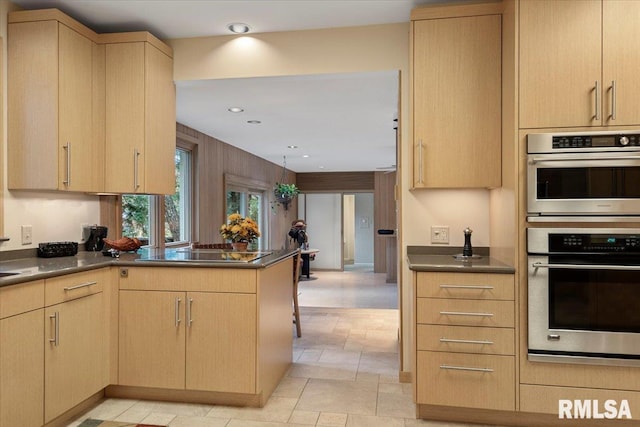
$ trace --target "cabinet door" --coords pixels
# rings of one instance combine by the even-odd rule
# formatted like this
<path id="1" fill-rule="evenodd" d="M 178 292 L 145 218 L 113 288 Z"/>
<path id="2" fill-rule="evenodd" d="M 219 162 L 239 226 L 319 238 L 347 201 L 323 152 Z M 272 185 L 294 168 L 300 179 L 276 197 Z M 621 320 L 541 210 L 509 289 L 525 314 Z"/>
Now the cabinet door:
<path id="1" fill-rule="evenodd" d="M 37 427 L 43 425 L 43 413 L 44 391 L 43 385 L 44 369 L 44 359 L 43 344 L 44 340 L 43 309 L 33 311 L 7 318 L 0 321 L 0 339 L 2 343 L 2 350 L 0 354 L 0 427 Z"/>
<path id="2" fill-rule="evenodd" d="M 139 42 L 110 44 L 106 46 L 106 148 L 105 190 L 110 192 L 127 193 L 144 192 L 144 177 L 145 167 L 144 150 L 145 128 L 144 123 L 145 113 L 145 83 L 144 42 Z"/>
<path id="3" fill-rule="evenodd" d="M 637 73 L 640 68 L 640 28 L 638 24 L 638 16 L 640 16 L 640 2 L 632 0 L 608 0 L 603 2 L 603 57 L 604 117 L 606 125 L 640 125 L 640 80 Z M 615 97 L 615 112 L 613 103 Z M 613 87 L 615 83 L 615 95 Z"/>
<path id="4" fill-rule="evenodd" d="M 59 147 L 58 176 L 58 188 L 62 190 L 83 191 L 94 191 L 101 188 L 99 168 L 103 167 L 102 153 L 98 152 L 93 140 L 92 94 L 93 86 L 92 76 L 93 53 L 93 42 L 64 25 L 59 24 L 59 132 L 58 143 Z"/>
<path id="5" fill-rule="evenodd" d="M 210 293 L 188 293 L 187 340 L 186 388 L 192 390 L 203 390 L 244 393 L 256 393 L 256 294 Z"/>
<path id="6" fill-rule="evenodd" d="M 180 389 L 184 389 L 185 344 L 184 309 L 185 294 L 180 292 L 139 291 L 120 290 L 119 357 L 119 385 Z"/>
<path id="7" fill-rule="evenodd" d="M 581 126 L 596 126 L 602 124 L 601 92 L 603 84 L 601 80 L 601 1 L 568 0 L 562 1 L 550 0 L 520 1 L 520 15 L 519 114 L 520 128 L 535 128 Z"/>
<path id="8" fill-rule="evenodd" d="M 175 164 L 176 134 L 176 111 L 175 88 L 173 80 L 173 59 L 148 43 L 145 47 L 145 147 L 145 189 L 146 193 L 163 194 L 174 194 L 176 189 Z"/>
<path id="9" fill-rule="evenodd" d="M 58 50 L 57 35 L 58 23 L 54 21 L 15 23 L 8 25 L 7 56 L 7 69 L 8 87 L 7 98 L 8 136 L 7 143 L 8 189 L 43 189 L 54 190 L 58 188 L 58 141 Z"/>
<path id="10" fill-rule="evenodd" d="M 501 177 L 501 18 L 498 14 L 485 16 L 427 20 L 414 22 L 414 135 L 416 143 L 414 150 L 414 185 L 418 187 L 443 188 L 495 187 L 500 185 Z"/>
<path id="11" fill-rule="evenodd" d="M 106 386 L 105 379 L 106 360 L 104 345 L 104 314 L 103 293 L 98 293 L 93 295 L 45 308 L 45 335 L 45 424 L 97 392 Z"/>

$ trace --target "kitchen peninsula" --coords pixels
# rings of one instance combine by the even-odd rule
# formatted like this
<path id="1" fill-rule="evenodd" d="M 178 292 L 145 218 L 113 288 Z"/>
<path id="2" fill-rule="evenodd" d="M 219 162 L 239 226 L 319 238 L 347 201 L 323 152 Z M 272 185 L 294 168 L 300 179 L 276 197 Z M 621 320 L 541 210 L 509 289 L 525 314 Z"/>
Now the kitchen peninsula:
<path id="1" fill-rule="evenodd" d="M 224 253 L 231 260 L 183 262 L 174 258 L 184 250 L 144 251 L 139 255 L 123 254 L 118 258 L 105 257 L 100 253 L 82 252 L 72 257 L 50 258 L 22 258 L 0 262 L 0 271 L 7 275 L 0 277 L 0 374 L 3 379 L 0 392 L 0 426 L 22 426 L 61 425 L 104 396 L 252 406 L 263 406 L 292 362 L 292 252 L 287 250 L 263 251 L 257 259 L 250 253 Z M 60 392 L 60 384 L 72 392 Z M 24 420 L 27 412 L 32 420 Z"/>

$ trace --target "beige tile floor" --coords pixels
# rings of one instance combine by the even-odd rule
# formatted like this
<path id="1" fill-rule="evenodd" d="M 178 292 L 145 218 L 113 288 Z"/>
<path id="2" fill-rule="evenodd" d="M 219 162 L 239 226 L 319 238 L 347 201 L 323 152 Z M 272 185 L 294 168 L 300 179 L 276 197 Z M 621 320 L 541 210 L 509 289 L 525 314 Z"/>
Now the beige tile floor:
<path id="1" fill-rule="evenodd" d="M 464 424 L 444 423 L 416 420 L 411 385 L 398 382 L 398 309 L 384 309 L 331 307 L 313 307 L 314 300 L 307 298 L 307 305 L 301 308 L 302 338 L 294 338 L 293 364 L 264 408 L 241 408 L 209 405 L 169 403 L 108 398 L 67 426 L 75 427 L 87 418 L 165 425 L 172 427 L 265 427 L 290 426 L 383 427 L 462 427 Z M 350 282 L 366 287 L 367 276 L 358 279 L 350 278 Z M 319 283 L 334 275 L 317 272 Z"/>

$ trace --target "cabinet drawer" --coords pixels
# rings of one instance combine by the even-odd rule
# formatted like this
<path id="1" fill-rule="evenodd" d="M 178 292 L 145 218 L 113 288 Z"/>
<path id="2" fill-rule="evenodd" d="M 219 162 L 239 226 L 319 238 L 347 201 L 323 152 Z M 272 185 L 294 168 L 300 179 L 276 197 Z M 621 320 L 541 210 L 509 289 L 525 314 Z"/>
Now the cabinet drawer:
<path id="1" fill-rule="evenodd" d="M 48 306 L 75 299 L 97 293 L 103 291 L 104 284 L 108 279 L 108 269 L 97 269 L 53 278 L 45 280 L 45 305 Z"/>
<path id="2" fill-rule="evenodd" d="M 29 282 L 0 288 L 0 318 L 5 318 L 44 307 L 44 280 Z"/>
<path id="3" fill-rule="evenodd" d="M 424 324 L 497 327 L 514 327 L 514 303 L 510 301 L 478 300 L 448 299 L 424 298 L 417 298 L 417 322 Z"/>
<path id="4" fill-rule="evenodd" d="M 417 349 L 444 352 L 469 353 L 495 354 L 504 355 L 514 355 L 514 329 L 508 328 L 496 328 L 453 326 L 427 325 L 417 325 Z"/>
<path id="5" fill-rule="evenodd" d="M 478 299 L 514 300 L 514 276 L 510 274 L 466 273 L 448 273 L 430 272 L 428 273 L 417 273 L 417 297 L 424 297 L 447 298 Z"/>
<path id="6" fill-rule="evenodd" d="M 257 269 L 225 268 L 213 268 L 149 267 L 130 268 L 121 267 L 119 285 L 121 290 L 147 290 L 170 291 L 192 291 L 246 293 L 256 293 L 257 287 Z"/>
<path id="7" fill-rule="evenodd" d="M 453 353 L 418 351 L 417 358 L 417 403 L 475 408 L 503 410 L 515 410 L 515 382 L 514 378 L 515 358 L 511 356 L 484 355 Z"/>

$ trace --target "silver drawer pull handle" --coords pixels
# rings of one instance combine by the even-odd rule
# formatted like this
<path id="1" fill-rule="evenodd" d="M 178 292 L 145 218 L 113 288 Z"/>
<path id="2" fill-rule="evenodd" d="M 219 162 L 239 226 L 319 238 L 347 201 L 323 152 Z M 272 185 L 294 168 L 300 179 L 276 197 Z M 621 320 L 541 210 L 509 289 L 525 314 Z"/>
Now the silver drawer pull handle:
<path id="1" fill-rule="evenodd" d="M 75 290 L 80 288 L 92 286 L 97 284 L 96 280 L 91 282 L 86 282 L 75 286 L 62 288 L 65 290 L 63 291 L 68 291 Z"/>
<path id="2" fill-rule="evenodd" d="M 175 326 L 177 327 L 179 326 L 181 321 L 180 316 L 180 304 L 182 300 L 179 297 L 175 298 Z"/>
<path id="3" fill-rule="evenodd" d="M 440 369 L 453 370 L 471 371 L 476 372 L 494 372 L 494 370 L 490 368 L 486 368 L 466 367 L 458 366 L 444 365 L 440 365 Z"/>
<path id="4" fill-rule="evenodd" d="M 487 317 L 492 317 L 495 315 L 492 313 L 484 313 L 464 312 L 456 312 L 442 311 L 441 310 L 440 315 L 445 315 L 466 316 Z"/>
<path id="5" fill-rule="evenodd" d="M 51 339 L 47 340 L 55 346 L 59 346 L 59 312 L 54 312 L 54 314 L 49 316 L 50 319 L 53 319 L 54 323 L 54 327 L 53 330 L 54 334 L 54 338 L 49 338 Z"/>
<path id="6" fill-rule="evenodd" d="M 486 340 L 474 340 L 456 339 L 452 339 L 444 338 L 444 337 L 439 339 L 440 342 L 445 343 L 454 343 L 471 344 L 488 345 L 492 345 L 495 343 L 494 342 Z"/>
<path id="7" fill-rule="evenodd" d="M 493 286 L 471 285 L 440 285 L 441 290 L 442 289 L 464 289 L 485 290 L 491 290 L 495 288 Z"/>

